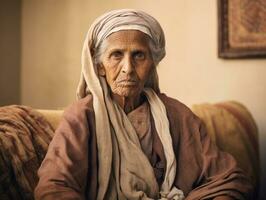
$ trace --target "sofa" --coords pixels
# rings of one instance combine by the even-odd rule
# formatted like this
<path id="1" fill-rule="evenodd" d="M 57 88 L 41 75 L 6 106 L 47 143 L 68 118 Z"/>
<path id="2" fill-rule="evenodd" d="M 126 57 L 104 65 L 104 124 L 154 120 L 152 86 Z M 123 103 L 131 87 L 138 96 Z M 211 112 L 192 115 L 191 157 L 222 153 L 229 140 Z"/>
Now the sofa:
<path id="1" fill-rule="evenodd" d="M 33 192 L 38 180 L 37 171 L 44 157 L 55 130 L 59 123 L 64 110 L 37 110 L 30 107 L 18 105 L 0 107 L 0 200 L 11 199 L 33 199 Z M 198 104 L 191 106 L 192 111 L 206 124 L 207 131 L 211 138 L 221 150 L 228 152 L 234 156 L 240 168 L 242 168 L 249 177 L 255 186 L 255 200 L 258 193 L 260 172 L 259 166 L 259 156 L 258 133 L 256 124 L 251 114 L 243 104 L 235 101 L 226 101 L 214 104 L 207 103 Z"/>

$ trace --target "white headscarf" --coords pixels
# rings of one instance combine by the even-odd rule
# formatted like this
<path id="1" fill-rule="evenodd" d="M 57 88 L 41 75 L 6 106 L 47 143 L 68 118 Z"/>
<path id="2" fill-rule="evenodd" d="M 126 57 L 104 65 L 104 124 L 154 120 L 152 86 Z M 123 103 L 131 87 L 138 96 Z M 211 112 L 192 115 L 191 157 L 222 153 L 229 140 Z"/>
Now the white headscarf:
<path id="1" fill-rule="evenodd" d="M 157 183 L 153 170 L 146 156 L 142 151 L 137 135 L 134 129 L 123 110 L 113 101 L 108 93 L 108 87 L 105 78 L 98 76 L 98 72 L 96 67 L 93 62 L 93 55 L 103 40 L 113 33 L 122 30 L 138 30 L 150 36 L 154 44 L 158 57 L 159 61 L 165 56 L 165 41 L 162 29 L 157 21 L 145 12 L 131 9 L 123 9 L 109 12 L 97 18 L 90 28 L 85 40 L 82 53 L 82 68 L 81 77 L 77 92 L 78 98 L 82 98 L 90 93 L 93 97 L 93 106 L 95 114 L 96 131 L 98 154 L 98 162 L 99 166 L 98 175 L 98 185 L 99 183 L 97 198 L 98 200 L 107 199 L 171 199 L 179 200 L 184 198 L 182 191 L 173 186 L 176 172 L 176 162 L 173 150 L 168 121 L 164 105 L 154 91 L 150 87 L 144 90 L 150 105 L 152 114 L 155 122 L 155 126 L 162 144 L 166 158 L 166 168 L 165 177 L 160 190 Z"/>

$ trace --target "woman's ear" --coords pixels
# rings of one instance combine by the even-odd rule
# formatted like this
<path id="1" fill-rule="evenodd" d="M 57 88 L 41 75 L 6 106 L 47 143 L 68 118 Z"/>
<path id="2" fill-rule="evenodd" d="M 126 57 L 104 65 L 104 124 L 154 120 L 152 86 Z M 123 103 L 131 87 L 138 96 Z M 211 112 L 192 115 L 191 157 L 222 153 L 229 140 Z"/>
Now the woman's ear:
<path id="1" fill-rule="evenodd" d="M 98 70 L 99 75 L 101 76 L 105 76 L 106 75 L 104 66 L 101 64 L 99 64 L 97 68 Z"/>

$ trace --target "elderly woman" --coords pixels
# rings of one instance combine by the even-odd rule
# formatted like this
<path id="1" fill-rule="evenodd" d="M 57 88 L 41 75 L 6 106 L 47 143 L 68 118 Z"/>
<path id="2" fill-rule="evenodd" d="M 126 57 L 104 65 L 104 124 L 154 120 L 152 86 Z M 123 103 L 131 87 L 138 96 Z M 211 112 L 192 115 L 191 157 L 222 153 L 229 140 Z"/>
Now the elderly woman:
<path id="1" fill-rule="evenodd" d="M 190 200 L 203 199 L 244 199 L 249 197 L 252 188 L 240 169 L 236 167 L 236 163 L 230 155 L 220 151 L 211 142 L 200 120 L 184 105 L 178 101 L 160 93 L 158 83 L 156 67 L 165 55 L 165 43 L 164 34 L 158 22 L 153 17 L 141 11 L 124 9 L 109 12 L 98 18 L 91 27 L 86 38 L 82 54 L 82 74 L 78 89 L 78 100 L 65 111 L 64 116 L 49 147 L 47 154 L 38 172 L 40 179 L 35 191 L 35 199 L 120 199 L 167 199 L 180 200 L 185 198 Z"/>

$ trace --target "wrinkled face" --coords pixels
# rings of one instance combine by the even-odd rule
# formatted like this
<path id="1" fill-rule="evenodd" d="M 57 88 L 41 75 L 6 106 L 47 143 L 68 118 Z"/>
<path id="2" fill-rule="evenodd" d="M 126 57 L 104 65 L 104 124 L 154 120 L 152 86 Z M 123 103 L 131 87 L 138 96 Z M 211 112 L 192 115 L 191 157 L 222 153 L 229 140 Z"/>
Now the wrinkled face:
<path id="1" fill-rule="evenodd" d="M 125 97 L 134 97 L 140 94 L 144 87 L 144 85 L 148 78 L 150 73 L 154 66 L 153 62 L 149 48 L 149 37 L 145 34 L 139 31 L 135 30 L 128 30 L 124 31 L 119 31 L 114 33 L 107 37 L 105 41 L 104 50 L 101 56 L 101 63 L 98 67 L 100 76 L 105 76 L 107 82 L 112 92 L 112 93 Z"/>

